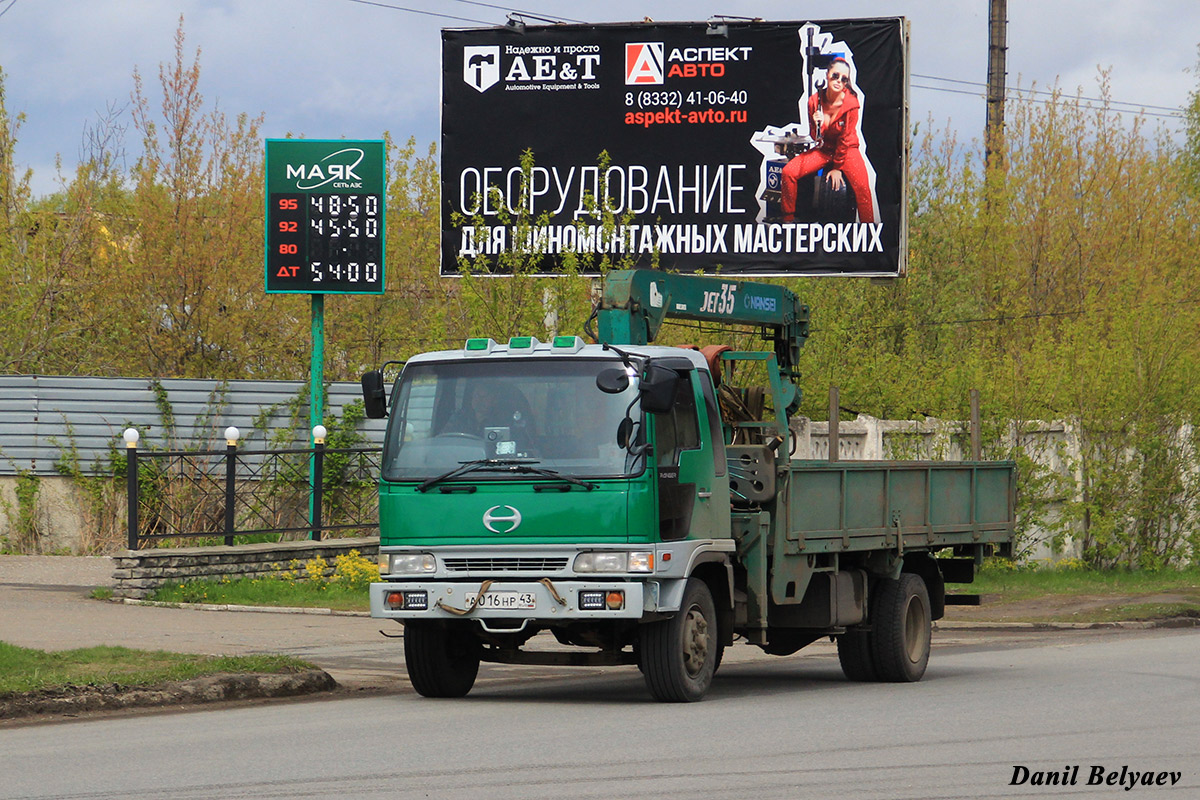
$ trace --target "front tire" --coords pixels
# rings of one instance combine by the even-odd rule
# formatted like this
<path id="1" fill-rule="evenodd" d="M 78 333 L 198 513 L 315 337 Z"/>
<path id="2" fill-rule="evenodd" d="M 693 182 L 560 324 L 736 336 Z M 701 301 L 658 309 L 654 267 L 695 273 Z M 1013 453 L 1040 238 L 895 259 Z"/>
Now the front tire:
<path id="1" fill-rule="evenodd" d="M 640 664 L 648 689 L 655 699 L 665 702 L 694 702 L 703 698 L 712 682 L 720 642 L 715 605 L 707 585 L 696 577 L 687 580 L 680 611 L 670 619 L 645 625 L 641 629 Z"/>
<path id="2" fill-rule="evenodd" d="M 425 621 L 409 621 L 405 623 L 404 638 L 405 661 L 411 684 L 416 692 L 425 697 L 463 697 L 469 693 L 476 679 L 480 663 L 482 646 L 478 638 L 469 627 L 470 623 L 444 623 Z"/>
<path id="3" fill-rule="evenodd" d="M 882 580 L 878 582 L 876 601 L 871 613 L 872 627 L 871 637 L 877 680 L 892 682 L 915 682 L 921 680 L 927 668 L 931 644 L 931 608 L 926 584 L 917 574 L 903 572 L 898 580 Z"/>

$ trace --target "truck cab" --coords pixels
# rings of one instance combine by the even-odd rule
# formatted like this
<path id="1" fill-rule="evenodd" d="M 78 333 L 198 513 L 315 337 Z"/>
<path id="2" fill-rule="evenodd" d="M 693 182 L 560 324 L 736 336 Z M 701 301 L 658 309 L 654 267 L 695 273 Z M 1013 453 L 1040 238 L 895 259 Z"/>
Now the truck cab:
<path id="1" fill-rule="evenodd" d="M 571 663 L 638 663 L 639 627 L 679 611 L 690 579 L 702 581 L 711 614 L 695 623 L 717 627 L 720 608 L 723 636 L 699 637 L 691 682 L 707 686 L 721 644 L 731 639 L 732 586 L 729 481 L 721 419 L 709 365 L 699 352 L 655 346 L 616 348 L 586 344 L 578 337 L 558 337 L 550 343 L 522 336 L 505 343 L 473 338 L 461 350 L 425 353 L 407 362 L 392 388 L 381 475 L 380 507 L 382 581 L 370 587 L 372 616 L 404 621 L 406 657 L 418 691 L 438 696 L 469 691 L 480 659 L 552 663 L 563 653 L 524 653 L 520 647 L 541 631 L 550 630 L 561 643 L 597 648 L 592 654 L 571 653 Z"/>

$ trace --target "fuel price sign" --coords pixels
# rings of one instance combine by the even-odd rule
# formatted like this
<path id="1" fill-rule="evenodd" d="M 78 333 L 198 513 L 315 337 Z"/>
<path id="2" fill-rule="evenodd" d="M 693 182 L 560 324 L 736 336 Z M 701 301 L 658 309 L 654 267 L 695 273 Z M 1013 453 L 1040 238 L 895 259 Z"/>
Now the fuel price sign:
<path id="1" fill-rule="evenodd" d="M 266 140 L 265 288 L 268 293 L 340 294 L 378 294 L 384 292 L 385 154 L 384 141 L 270 139 Z"/>

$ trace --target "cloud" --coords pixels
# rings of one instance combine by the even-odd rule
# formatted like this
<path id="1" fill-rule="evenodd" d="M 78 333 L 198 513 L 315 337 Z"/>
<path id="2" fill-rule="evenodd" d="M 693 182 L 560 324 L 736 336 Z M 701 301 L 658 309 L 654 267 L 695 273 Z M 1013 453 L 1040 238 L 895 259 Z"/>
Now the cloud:
<path id="1" fill-rule="evenodd" d="M 85 125 L 113 103 L 127 103 L 136 65 L 156 103 L 158 64 L 173 60 L 173 35 L 181 13 L 185 18 L 188 62 L 197 47 L 201 49 L 201 91 L 229 115 L 265 113 L 264 134 L 374 138 L 389 130 L 401 141 L 412 135 L 424 144 L 438 138 L 441 27 L 469 24 L 341 0 L 60 0 L 54 3 L 20 0 L 0 21 L 0 49 L 10 112 L 25 111 L 29 118 L 18 146 L 18 162 L 35 167 L 37 192 L 54 191 L 53 160 L 57 152 L 73 166 Z M 1144 0 L 1138 3 L 1097 3 L 1092 0 L 1062 0 L 1051 3 L 1009 3 L 1008 70 L 1011 82 L 1053 84 L 1095 92 L 1096 66 L 1112 67 L 1112 91 L 1115 99 L 1175 107 L 1185 102 L 1196 78 L 1184 71 L 1196 62 L 1196 32 L 1200 30 L 1200 4 L 1190 0 Z M 985 4 L 928 0 L 846 0 L 825 16 L 847 17 L 907 15 L 911 22 L 911 66 L 914 73 L 983 83 L 986 79 L 987 16 Z M 591 21 L 694 20 L 716 13 L 786 19 L 820 7 L 779 0 L 703 2 L 688 0 L 613 0 L 585 5 L 571 0 L 536 0 L 519 4 L 544 15 Z M 983 88 L 915 79 L 910 101 L 913 122 L 952 120 L 963 141 L 979 137 L 984 120 Z M 502 23 L 503 11 L 447 0 L 409 0 L 392 4 Z"/>

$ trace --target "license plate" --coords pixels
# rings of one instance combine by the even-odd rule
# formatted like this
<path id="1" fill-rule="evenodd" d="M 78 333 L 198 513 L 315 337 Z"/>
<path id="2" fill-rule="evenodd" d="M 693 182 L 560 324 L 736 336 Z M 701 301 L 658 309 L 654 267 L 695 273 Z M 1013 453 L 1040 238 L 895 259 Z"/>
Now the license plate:
<path id="1" fill-rule="evenodd" d="M 468 608 L 475 607 L 483 609 L 500 609 L 531 610 L 536 608 L 536 598 L 534 593 L 530 592 L 502 591 L 490 591 L 476 601 L 476 596 L 469 596 L 468 601 Z"/>

